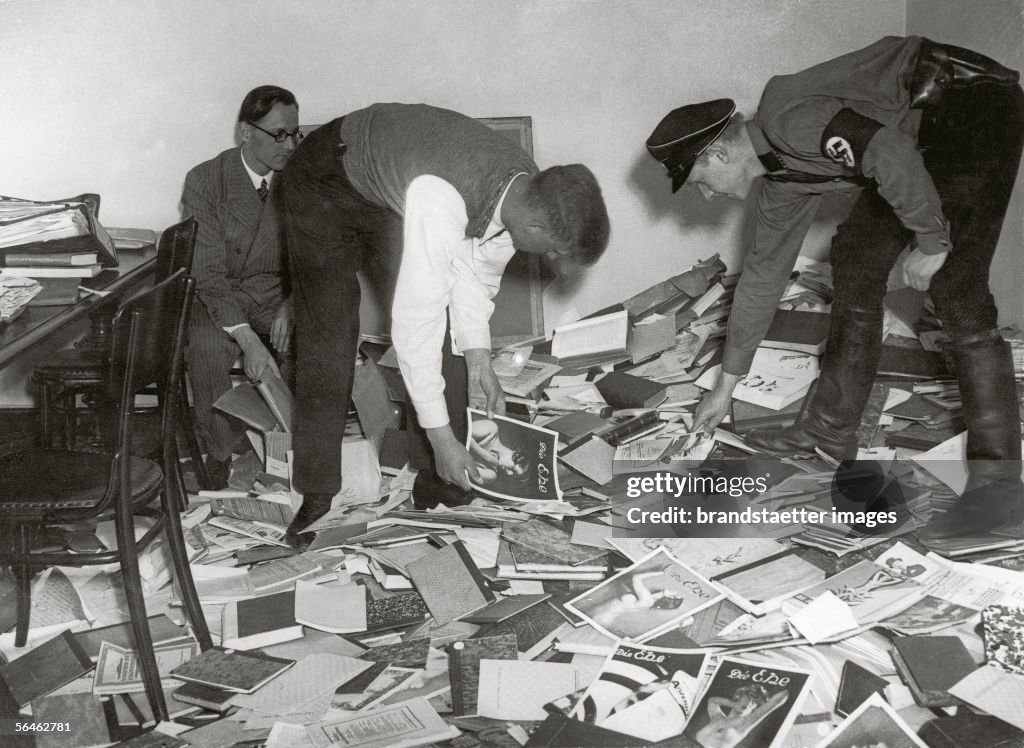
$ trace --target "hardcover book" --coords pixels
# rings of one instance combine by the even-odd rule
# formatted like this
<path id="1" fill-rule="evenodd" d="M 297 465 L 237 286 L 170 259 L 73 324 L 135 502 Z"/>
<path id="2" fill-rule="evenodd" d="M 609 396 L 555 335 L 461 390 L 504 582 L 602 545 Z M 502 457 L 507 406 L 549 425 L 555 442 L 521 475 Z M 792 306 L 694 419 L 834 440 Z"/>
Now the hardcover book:
<path id="1" fill-rule="evenodd" d="M 295 590 L 290 590 L 271 595 L 229 602 L 222 609 L 222 643 L 225 648 L 241 650 L 254 649 L 298 638 L 303 635 L 302 625 L 295 620 Z"/>
<path id="2" fill-rule="evenodd" d="M 978 667 L 958 636 L 909 636 L 896 639 L 893 643 L 892 657 L 897 670 L 912 692 L 917 703 L 926 707 L 959 706 L 959 702 L 948 690 Z"/>
<path id="3" fill-rule="evenodd" d="M 608 404 L 617 409 L 634 408 L 655 408 L 666 400 L 667 394 L 667 385 L 658 383 L 623 372 L 613 371 L 604 376 L 596 382 L 597 388 Z"/>
<path id="4" fill-rule="evenodd" d="M 763 347 L 783 349 L 802 352 L 817 356 L 824 352 L 830 321 L 830 314 L 810 311 L 780 309 L 776 311 L 770 327 L 761 344 Z"/>
<path id="5" fill-rule="evenodd" d="M 453 642 L 449 650 L 449 669 L 453 710 L 454 715 L 467 715 L 476 713 L 480 665 L 481 659 L 498 660 L 518 660 L 519 652 L 515 635 L 510 633 L 494 636 L 489 636 Z"/>
<path id="6" fill-rule="evenodd" d="M 779 411 L 804 396 L 818 375 L 819 366 L 817 357 L 804 353 L 796 353 L 779 349 L 759 347 L 755 354 L 749 373 L 739 380 L 733 393 L 733 398 Z M 711 389 L 717 381 L 721 367 L 717 366 L 706 371 L 697 381 L 697 385 L 705 389 Z"/>
<path id="7" fill-rule="evenodd" d="M 515 636 L 518 649 L 524 659 L 533 659 L 549 646 L 554 637 L 565 622 L 564 617 L 554 608 L 548 605 L 536 605 L 528 608 L 498 623 L 484 625 L 474 635 L 474 639 L 482 637 L 493 637 L 510 634 Z"/>
<path id="8" fill-rule="evenodd" d="M 48 693 L 83 675 L 93 668 L 92 661 L 70 632 L 65 631 L 28 652 L 12 662 L 0 665 L 0 677 L 5 683 L 11 695 L 19 707 L 23 707 L 35 699 Z"/>
<path id="9" fill-rule="evenodd" d="M 38 725 L 67 723 L 71 729 L 67 731 L 48 730 L 33 732 L 36 748 L 83 748 L 89 746 L 109 745 L 112 741 L 102 702 L 91 693 L 56 694 L 32 700 L 32 721 Z"/>
<path id="10" fill-rule="evenodd" d="M 437 624 L 441 625 L 485 606 L 495 600 L 494 594 L 489 588 L 462 542 L 456 542 L 412 562 L 407 567 L 409 576 Z"/>
<path id="11" fill-rule="evenodd" d="M 357 659 L 378 662 L 384 662 L 390 665 L 407 668 L 425 668 L 429 654 L 430 644 L 430 638 L 421 638 L 398 643 L 375 646 L 358 655 Z"/>
<path id="12" fill-rule="evenodd" d="M 556 524 L 540 519 L 532 519 L 525 522 L 513 523 L 506 523 L 502 530 L 502 537 L 514 545 L 540 554 L 569 567 L 578 567 L 582 565 L 592 565 L 596 562 L 603 570 L 607 551 L 588 546 L 573 545 L 571 541 L 571 524 L 564 523 Z M 521 566 L 519 556 L 516 554 L 516 565 Z M 521 567 L 527 570 L 527 564 Z"/>
<path id="13" fill-rule="evenodd" d="M 74 633 L 74 638 L 88 656 L 94 661 L 98 656 L 103 641 L 130 649 L 136 647 L 131 621 L 121 623 L 114 624 Z M 164 614 L 158 614 L 147 618 L 153 645 L 158 645 L 188 636 L 186 630 L 174 622 Z"/>
<path id="14" fill-rule="evenodd" d="M 849 746 L 869 745 L 898 746 L 902 748 L 927 748 L 926 744 L 916 735 L 912 729 L 880 695 L 874 694 L 862 704 L 818 744 L 814 748 L 845 748 Z"/>
<path id="15" fill-rule="evenodd" d="M 201 653 L 189 661 L 171 671 L 171 675 L 181 680 L 203 684 L 243 693 L 251 693 L 295 664 L 294 660 L 272 657 L 257 651 L 251 652 L 231 652 L 219 647 L 214 647 Z"/>

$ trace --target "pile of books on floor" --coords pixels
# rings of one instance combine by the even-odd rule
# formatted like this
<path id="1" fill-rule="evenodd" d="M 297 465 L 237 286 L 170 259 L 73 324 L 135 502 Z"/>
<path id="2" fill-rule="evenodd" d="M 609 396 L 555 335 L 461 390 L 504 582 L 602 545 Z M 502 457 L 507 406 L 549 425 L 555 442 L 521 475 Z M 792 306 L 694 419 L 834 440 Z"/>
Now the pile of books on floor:
<path id="1" fill-rule="evenodd" d="M 555 340 L 500 352 L 495 359 L 516 407 L 514 419 L 470 411 L 467 449 L 510 453 L 509 461 L 478 459 L 473 504 L 416 508 L 400 412 L 403 395 L 391 355 L 369 355 L 357 369 L 356 410 L 343 446 L 343 487 L 330 512 L 308 528 L 316 537 L 305 550 L 289 548 L 282 538 L 300 500 L 290 485 L 290 400 L 277 382 L 252 387 L 230 407 L 250 424 L 253 451 L 236 459 L 228 492 L 193 491 L 182 518 L 195 583 L 216 647 L 201 652 L 187 627 L 164 552 L 158 548 L 142 558 L 149 622 L 171 720 L 155 724 L 140 683 L 130 628 L 118 616 L 116 569 L 88 578 L 53 569 L 36 581 L 30 647 L 16 651 L 12 633 L 0 635 L 0 716 L 74 723 L 75 743 L 176 746 L 564 746 L 798 746 L 907 745 L 992 747 L 1024 738 L 1024 543 L 1007 536 L 933 550 L 917 544 L 913 531 L 931 512 L 955 499 L 957 477 L 884 442 L 917 396 L 940 414 L 956 410 L 951 387 L 912 392 L 915 379 L 879 379 L 858 435 L 869 474 L 894 517 L 883 532 L 855 512 L 835 516 L 836 465 L 827 459 L 785 460 L 751 452 L 741 437 L 745 427 L 793 422 L 815 373 L 815 346 L 761 349 L 776 370 L 758 364 L 733 410 L 731 426 L 692 441 L 692 411 L 721 336 L 692 326 L 729 295 L 724 268 L 714 259 L 674 278 L 655 301 L 598 315 L 595 327 L 616 325 L 614 345 L 602 334 L 577 347 Z M 630 516 L 681 507 L 724 510 L 711 524 L 667 521 L 647 538 Z M 674 367 L 664 380 L 636 371 L 676 349 L 691 334 L 704 339 L 688 367 Z M 813 286 L 789 293 L 802 307 L 828 300 L 827 273 L 816 272 Z M 665 325 L 665 335 L 635 358 L 636 327 Z M 793 379 L 801 394 L 786 404 L 768 398 Z M 777 516 L 766 525 L 731 517 L 725 509 Z M 0 577 L 0 602 L 13 599 L 13 577 Z M 0 606 L 0 630 L 13 628 L 13 605 Z M 676 298 L 701 299 L 716 285 L 704 310 Z M 708 479 L 697 488 L 678 488 L 692 476 Z M 95 536 L 110 543 L 105 525 Z"/>

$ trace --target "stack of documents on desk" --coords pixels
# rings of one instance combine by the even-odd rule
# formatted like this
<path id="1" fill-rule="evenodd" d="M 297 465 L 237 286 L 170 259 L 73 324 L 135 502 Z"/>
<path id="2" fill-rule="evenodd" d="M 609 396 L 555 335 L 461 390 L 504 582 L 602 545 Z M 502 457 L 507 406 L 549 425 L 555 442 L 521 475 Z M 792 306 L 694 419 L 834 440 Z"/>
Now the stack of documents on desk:
<path id="1" fill-rule="evenodd" d="M 28 278 L 0 277 L 0 322 L 7 322 L 17 317 L 35 296 L 42 292 L 42 286 L 38 281 Z"/>

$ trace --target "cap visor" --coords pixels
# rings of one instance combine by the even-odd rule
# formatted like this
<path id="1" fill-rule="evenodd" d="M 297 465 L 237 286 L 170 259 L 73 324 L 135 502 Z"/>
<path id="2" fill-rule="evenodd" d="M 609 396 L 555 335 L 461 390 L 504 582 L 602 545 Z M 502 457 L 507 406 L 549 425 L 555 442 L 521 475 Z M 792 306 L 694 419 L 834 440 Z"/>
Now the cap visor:
<path id="1" fill-rule="evenodd" d="M 682 176 L 676 175 L 672 176 L 672 194 L 676 193 L 686 182 L 688 176 L 688 172 Z"/>

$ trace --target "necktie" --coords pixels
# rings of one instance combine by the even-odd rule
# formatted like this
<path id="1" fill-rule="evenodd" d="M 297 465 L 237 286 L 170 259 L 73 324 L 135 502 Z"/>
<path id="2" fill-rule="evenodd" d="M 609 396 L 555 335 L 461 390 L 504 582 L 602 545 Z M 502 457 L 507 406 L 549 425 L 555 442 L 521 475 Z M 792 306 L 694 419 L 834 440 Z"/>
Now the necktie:
<path id="1" fill-rule="evenodd" d="M 257 190 L 258 195 L 261 201 L 265 203 L 267 199 L 269 192 L 268 184 L 266 179 L 264 178 L 261 183 Z"/>

